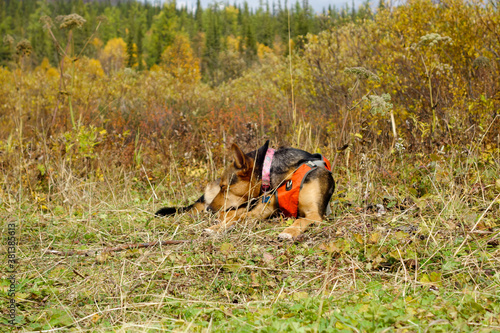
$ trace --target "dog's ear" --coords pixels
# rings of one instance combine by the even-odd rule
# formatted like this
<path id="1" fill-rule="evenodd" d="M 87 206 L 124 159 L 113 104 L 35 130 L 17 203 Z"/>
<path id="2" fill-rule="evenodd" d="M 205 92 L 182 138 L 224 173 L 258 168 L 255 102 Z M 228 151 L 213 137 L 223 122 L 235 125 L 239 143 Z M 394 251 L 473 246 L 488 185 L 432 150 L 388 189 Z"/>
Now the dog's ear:
<path id="1" fill-rule="evenodd" d="M 269 145 L 269 140 L 267 140 L 263 146 L 259 148 L 256 154 L 256 162 L 255 164 L 257 169 L 261 170 L 264 162 L 265 158 Z"/>
<path id="2" fill-rule="evenodd" d="M 234 156 L 234 166 L 238 169 L 247 169 L 248 167 L 248 159 L 247 157 L 236 144 L 233 143 L 231 148 L 232 148 Z"/>

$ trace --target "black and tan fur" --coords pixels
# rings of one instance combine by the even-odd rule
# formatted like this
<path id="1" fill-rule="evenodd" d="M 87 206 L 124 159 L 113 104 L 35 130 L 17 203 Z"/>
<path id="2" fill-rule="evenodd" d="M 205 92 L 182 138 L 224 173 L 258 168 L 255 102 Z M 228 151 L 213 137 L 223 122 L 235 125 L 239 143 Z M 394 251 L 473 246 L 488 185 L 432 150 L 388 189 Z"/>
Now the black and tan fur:
<path id="1" fill-rule="evenodd" d="M 208 191 L 193 205 L 179 209 L 173 208 L 166 208 L 159 210 L 156 214 L 161 216 L 190 210 L 199 211 L 206 209 L 217 212 L 220 223 L 204 230 L 208 233 L 218 233 L 232 228 L 237 221 L 246 218 L 266 219 L 279 210 L 274 194 L 270 195 L 268 201 L 263 200 L 261 191 L 263 162 L 268 148 L 269 141 L 256 151 L 244 154 L 237 145 L 233 144 L 232 148 L 234 160 L 224 172 L 219 180 L 207 186 Z M 330 172 L 321 166 L 311 171 L 305 180 L 299 195 L 298 217 L 292 225 L 284 229 L 278 237 L 282 239 L 294 239 L 304 232 L 311 223 L 320 222 L 326 213 L 329 201 L 334 191 L 335 185 L 334 180 Z M 286 182 L 300 165 L 309 161 L 321 160 L 321 154 L 311 154 L 302 150 L 291 148 L 281 148 L 275 151 L 271 167 L 271 194 L 277 188 Z"/>
<path id="2" fill-rule="evenodd" d="M 220 189 L 219 185 L 220 179 L 216 179 L 218 180 L 211 182 L 205 187 L 204 194 L 192 204 L 188 206 L 184 207 L 165 207 L 158 210 L 155 214 L 156 216 L 161 217 L 173 215 L 177 213 L 193 213 L 197 214 L 200 213 L 205 212 L 215 196 L 219 193 Z"/>

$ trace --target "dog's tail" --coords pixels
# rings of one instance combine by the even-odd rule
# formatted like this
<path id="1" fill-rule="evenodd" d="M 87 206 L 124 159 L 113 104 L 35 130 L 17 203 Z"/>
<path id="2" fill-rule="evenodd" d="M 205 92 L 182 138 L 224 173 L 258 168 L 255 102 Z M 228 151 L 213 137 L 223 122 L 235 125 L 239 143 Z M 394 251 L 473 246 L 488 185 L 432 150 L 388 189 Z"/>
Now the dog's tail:
<path id="1" fill-rule="evenodd" d="M 188 206 L 184 207 L 166 207 L 162 208 L 155 213 L 155 216 L 160 217 L 169 216 L 174 215 L 178 213 L 187 213 L 189 212 L 200 213 L 207 210 L 207 208 L 218 193 L 219 193 L 220 189 L 219 182 L 220 184 L 220 179 L 217 179 L 206 186 L 204 193 L 196 202 Z"/>
<path id="2" fill-rule="evenodd" d="M 158 210 L 155 214 L 155 216 L 160 217 L 169 216 L 174 215 L 178 213 L 185 213 L 193 211 L 193 212 L 198 213 L 204 211 L 206 206 L 205 201 L 204 195 L 202 195 L 196 202 L 188 206 L 184 207 L 165 207 Z"/>

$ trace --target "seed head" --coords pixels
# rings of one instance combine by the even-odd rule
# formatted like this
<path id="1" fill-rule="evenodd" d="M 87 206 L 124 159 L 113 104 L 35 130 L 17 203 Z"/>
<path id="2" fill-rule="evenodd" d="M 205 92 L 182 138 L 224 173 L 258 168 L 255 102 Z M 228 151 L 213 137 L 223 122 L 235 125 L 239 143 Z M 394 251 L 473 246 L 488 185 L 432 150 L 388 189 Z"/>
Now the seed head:
<path id="1" fill-rule="evenodd" d="M 432 47 L 436 45 L 438 43 L 442 42 L 445 44 L 452 44 L 452 40 L 450 37 L 446 36 L 441 36 L 440 34 L 436 33 L 431 33 L 420 37 L 420 41 L 416 44 L 412 44 L 411 49 L 416 50 L 414 49 L 419 49 L 423 46 L 427 46 Z"/>
<path id="2" fill-rule="evenodd" d="M 43 23 L 43 27 L 46 29 L 48 29 L 52 27 L 52 20 L 49 16 L 45 15 L 41 17 L 39 21 L 42 23 Z"/>
<path id="3" fill-rule="evenodd" d="M 375 95 L 369 95 L 368 98 L 364 97 L 363 99 L 369 101 L 370 103 L 370 112 L 374 115 L 379 114 L 383 116 L 389 111 L 393 108 L 393 104 L 391 102 L 390 104 L 391 98 L 390 94 L 385 93 L 387 94 L 382 94 L 381 96 Z"/>
<path id="4" fill-rule="evenodd" d="M 10 35 L 8 34 L 3 37 L 3 43 L 6 45 L 12 46 L 14 42 L 14 38 Z"/>
<path id="5" fill-rule="evenodd" d="M 61 16 L 56 17 L 56 20 L 61 21 L 60 28 L 61 29 L 66 29 L 70 30 L 76 27 L 81 28 L 86 21 L 84 18 L 77 14 L 74 13 L 69 15 Z"/>
<path id="6" fill-rule="evenodd" d="M 102 15 L 101 15 L 97 17 L 96 20 L 103 23 L 107 23 L 108 19 L 106 16 Z"/>
<path id="7" fill-rule="evenodd" d="M 473 62 L 473 67 L 476 68 L 487 68 L 491 67 L 491 62 L 489 58 L 482 56 L 478 56 Z"/>
<path id="8" fill-rule="evenodd" d="M 380 79 L 377 75 L 363 67 L 352 67 L 350 68 L 346 68 L 345 67 L 344 72 L 348 74 L 354 74 L 359 80 L 364 79 L 368 79 L 370 78 L 376 81 L 380 81 Z"/>
<path id="9" fill-rule="evenodd" d="M 16 53 L 19 55 L 24 56 L 28 56 L 30 55 L 32 51 L 32 47 L 30 42 L 26 39 L 23 39 L 17 44 L 16 49 Z"/>

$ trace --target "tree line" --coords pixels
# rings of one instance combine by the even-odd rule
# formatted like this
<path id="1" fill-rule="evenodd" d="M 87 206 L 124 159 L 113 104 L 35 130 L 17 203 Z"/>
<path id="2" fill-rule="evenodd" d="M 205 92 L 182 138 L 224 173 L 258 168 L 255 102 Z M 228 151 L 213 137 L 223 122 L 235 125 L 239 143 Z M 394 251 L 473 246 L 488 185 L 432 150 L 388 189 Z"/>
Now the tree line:
<path id="1" fill-rule="evenodd" d="M 0 4 L 0 34 L 4 39 L 0 48 L 0 67 L 15 63 L 17 42 L 28 39 L 32 48 L 31 60 L 32 66 L 39 65 L 45 57 L 53 66 L 60 61 L 60 54 L 53 40 L 68 41 L 66 33 L 55 24 L 50 34 L 47 30 L 47 19 L 56 24 L 59 17 L 76 13 L 87 21 L 78 29 L 72 31 L 70 46 L 77 50 L 83 50 L 81 55 L 96 59 L 100 49 L 112 39 L 119 38 L 126 42 L 127 58 L 125 65 L 140 70 L 147 69 L 162 62 L 162 55 L 166 48 L 173 45 L 177 36 L 181 35 L 188 41 L 194 57 L 200 60 L 201 75 L 206 81 L 219 82 L 238 75 L 258 60 L 259 50 L 270 50 L 278 54 L 287 54 L 289 39 L 294 47 L 299 48 L 303 45 L 303 36 L 349 22 L 362 21 L 371 17 L 371 11 L 368 2 L 356 9 L 354 5 L 337 8 L 331 6 L 316 14 L 306 0 L 293 4 L 279 0 L 270 3 L 261 1 L 257 7 L 250 7 L 247 2 L 236 4 L 213 2 L 204 9 L 198 0 L 195 8 L 180 6 L 173 0 L 169 2 L 125 0 L 117 1 L 105 0 L 85 2 L 81 0 L 2 0 Z"/>

